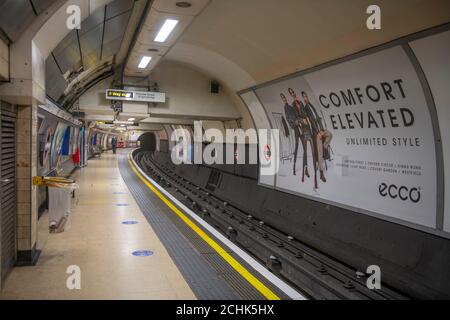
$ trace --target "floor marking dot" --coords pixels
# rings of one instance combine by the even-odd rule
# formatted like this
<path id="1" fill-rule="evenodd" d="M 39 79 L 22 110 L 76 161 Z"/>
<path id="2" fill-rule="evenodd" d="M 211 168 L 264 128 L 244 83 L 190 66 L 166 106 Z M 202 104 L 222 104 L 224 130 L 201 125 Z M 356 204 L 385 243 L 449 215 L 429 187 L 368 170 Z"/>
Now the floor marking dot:
<path id="1" fill-rule="evenodd" d="M 123 221 L 122 224 L 127 225 L 135 225 L 139 223 L 136 221 Z"/>
<path id="2" fill-rule="evenodd" d="M 145 257 L 152 256 L 154 253 L 152 251 L 146 250 L 138 250 L 140 251 L 135 251 L 131 254 L 138 257 Z"/>

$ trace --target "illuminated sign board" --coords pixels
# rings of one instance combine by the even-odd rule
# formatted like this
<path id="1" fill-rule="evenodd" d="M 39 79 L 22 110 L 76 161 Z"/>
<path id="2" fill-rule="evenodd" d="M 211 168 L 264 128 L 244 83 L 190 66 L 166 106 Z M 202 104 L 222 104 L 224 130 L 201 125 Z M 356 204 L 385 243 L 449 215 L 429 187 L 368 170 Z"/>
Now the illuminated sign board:
<path id="1" fill-rule="evenodd" d="M 127 90 L 123 90 L 107 89 L 106 92 L 106 99 L 111 100 L 131 101 L 144 102 L 151 102 L 166 103 L 166 97 L 165 93 L 155 92 L 143 92 Z"/>
<path id="2" fill-rule="evenodd" d="M 133 96 L 133 92 L 129 92 L 113 90 L 107 90 L 107 98 L 114 99 L 132 99 L 134 95 Z"/>

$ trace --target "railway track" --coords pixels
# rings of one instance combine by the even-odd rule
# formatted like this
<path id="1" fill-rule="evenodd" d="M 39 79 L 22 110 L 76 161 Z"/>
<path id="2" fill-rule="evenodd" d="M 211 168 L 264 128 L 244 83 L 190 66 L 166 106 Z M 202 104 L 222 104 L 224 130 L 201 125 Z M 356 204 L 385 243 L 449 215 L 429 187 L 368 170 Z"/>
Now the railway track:
<path id="1" fill-rule="evenodd" d="M 227 237 L 265 264 L 272 272 L 278 275 L 291 284 L 304 294 L 313 299 L 347 299 L 370 300 L 390 300 L 407 299 L 409 298 L 383 285 L 381 290 L 370 290 L 367 286 L 368 275 L 362 271 L 354 269 L 328 256 L 323 254 L 292 237 L 272 227 L 263 221 L 245 212 L 236 204 L 225 201 L 216 196 L 211 190 L 194 184 L 177 173 L 174 165 L 157 163 L 151 152 L 137 150 L 132 154 L 135 160 L 142 170 L 184 204 Z"/>

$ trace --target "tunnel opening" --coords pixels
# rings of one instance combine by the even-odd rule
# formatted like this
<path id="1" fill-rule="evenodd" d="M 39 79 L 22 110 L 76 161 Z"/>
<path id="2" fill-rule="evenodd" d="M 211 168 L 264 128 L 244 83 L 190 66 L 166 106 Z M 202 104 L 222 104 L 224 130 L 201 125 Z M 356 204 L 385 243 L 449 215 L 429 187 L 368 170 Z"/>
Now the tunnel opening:
<path id="1" fill-rule="evenodd" d="M 142 150 L 149 151 L 153 152 L 157 150 L 157 141 L 155 133 L 151 132 L 146 132 L 148 133 L 144 133 L 138 140 L 139 143 Z"/>

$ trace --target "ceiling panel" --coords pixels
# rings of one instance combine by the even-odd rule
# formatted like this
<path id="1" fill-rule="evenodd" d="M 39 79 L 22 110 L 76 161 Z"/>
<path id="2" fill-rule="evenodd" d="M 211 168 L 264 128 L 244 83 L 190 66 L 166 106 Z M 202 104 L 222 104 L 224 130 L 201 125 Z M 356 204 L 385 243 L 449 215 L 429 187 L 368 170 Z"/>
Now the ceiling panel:
<path id="1" fill-rule="evenodd" d="M 76 32 L 77 31 L 73 30 L 61 41 L 53 51 L 53 53 L 57 56 L 61 54 L 65 51 L 68 46 L 72 45 L 77 42 L 77 37 Z"/>
<path id="2" fill-rule="evenodd" d="M 107 18 L 105 24 L 105 6 L 99 8 L 83 21 L 79 32 L 80 48 L 78 42 L 77 32 L 73 31 L 66 36 L 53 52 L 64 74 L 68 71 L 77 71 L 81 65 L 80 52 L 81 46 L 82 58 L 84 70 L 74 82 L 68 87 L 57 67 L 52 61 L 53 57 L 49 56 L 47 69 L 52 80 L 48 81 L 58 81 L 58 86 L 54 88 L 47 87 L 48 92 L 54 100 L 64 99 L 64 92 L 70 96 L 78 86 L 82 88 L 84 84 L 79 82 L 83 77 L 91 72 L 99 65 L 103 42 L 102 61 L 108 60 L 112 62 L 112 57 L 116 54 L 120 48 L 124 34 L 127 28 L 134 2 L 133 0 L 116 0 L 106 6 L 106 14 Z M 87 78 L 91 78 L 90 74 Z"/>
<path id="3" fill-rule="evenodd" d="M 192 21 L 194 17 L 188 16 L 176 16 L 172 14 L 164 13 L 159 13 L 156 11 L 151 11 L 139 35 L 138 40 L 139 45 L 145 46 L 149 48 L 164 48 L 169 49 L 175 43 L 178 38 Z M 166 20 L 167 19 L 175 19 L 179 21 L 178 25 L 168 38 L 164 43 L 160 43 L 153 41 Z"/>
<path id="4" fill-rule="evenodd" d="M 57 101 L 64 91 L 66 86 L 66 82 L 64 78 L 61 74 L 53 58 L 51 56 L 46 62 L 46 92 L 48 96 L 50 96 L 53 100 Z"/>
<path id="5" fill-rule="evenodd" d="M 134 51 L 138 52 L 142 54 L 147 54 L 154 55 L 163 54 L 169 49 L 165 46 L 154 43 L 150 44 L 142 43 L 138 40 L 133 51 Z"/>
<path id="6" fill-rule="evenodd" d="M 122 38 L 117 38 L 107 43 L 104 43 L 103 48 L 103 54 L 102 59 L 104 59 L 108 57 L 111 57 L 115 55 L 119 49 L 122 41 Z"/>
<path id="7" fill-rule="evenodd" d="M 161 58 L 160 56 L 153 56 L 153 57 L 148 67 L 144 70 L 138 69 L 138 65 L 142 59 L 142 55 L 133 52 L 133 53 L 130 57 L 126 70 L 126 75 L 131 76 L 136 76 L 141 77 L 148 76 L 149 72 L 148 70 L 151 70 L 160 62 Z"/>
<path id="8" fill-rule="evenodd" d="M 0 28 L 2 28 L 8 36 L 13 42 L 16 41 L 34 19 L 36 17 L 34 13 L 31 5 L 29 0 L 0 0 Z"/>
<path id="9" fill-rule="evenodd" d="M 36 10 L 38 15 L 42 14 L 45 10 L 46 10 L 53 4 L 58 0 L 31 0 Z"/>
<path id="10" fill-rule="evenodd" d="M 133 7 L 134 0 L 121 0 L 119 1 L 115 1 L 111 3 L 107 6 L 106 19 L 109 19 L 116 16 L 124 13 L 131 10 Z"/>
<path id="11" fill-rule="evenodd" d="M 181 15 L 189 15 L 194 16 L 199 14 L 211 0 L 191 0 L 187 1 L 191 4 L 191 7 L 185 8 L 180 7 L 176 6 L 177 1 L 155 0 L 152 7 L 160 12 L 166 12 L 175 13 Z"/>
<path id="12" fill-rule="evenodd" d="M 100 47 L 99 47 L 94 50 L 88 53 L 84 53 L 83 56 L 83 62 L 84 70 L 87 70 L 91 68 L 96 65 L 99 60 L 100 52 Z"/>
<path id="13" fill-rule="evenodd" d="M 98 27 L 98 26 L 103 24 L 105 12 L 104 7 L 101 7 L 94 12 L 87 18 L 81 23 L 81 28 L 79 31 L 80 35 L 84 35 L 84 34 L 89 32 Z"/>
<path id="14" fill-rule="evenodd" d="M 63 73 L 65 73 L 70 69 L 75 69 L 79 67 L 80 65 L 80 56 L 78 44 L 77 42 L 73 42 L 68 46 L 67 46 L 64 50 L 57 54 L 56 53 L 54 54 L 57 61 Z M 51 57 L 50 55 L 48 59 L 52 58 Z"/>
<path id="15" fill-rule="evenodd" d="M 83 61 L 85 70 L 92 66 L 99 60 L 102 41 L 103 29 L 103 24 L 100 25 L 91 30 L 80 37 L 80 41 L 83 55 Z"/>
<path id="16" fill-rule="evenodd" d="M 130 12 L 121 15 L 107 21 L 106 22 L 105 27 L 105 31 L 104 42 L 108 42 L 118 37 L 123 37 L 124 34 L 129 20 L 130 14 Z"/>
<path id="17" fill-rule="evenodd" d="M 148 76 L 161 59 L 175 43 L 192 22 L 197 14 L 202 12 L 205 7 L 209 4 L 210 0 L 189 0 L 192 6 L 188 8 L 181 8 L 176 5 L 177 1 L 155 0 L 152 4 L 151 10 L 144 23 L 132 52 L 132 57 L 128 62 L 126 68 L 126 75 L 130 75 L 142 77 Z M 167 19 L 174 19 L 179 21 L 176 27 L 164 43 L 157 43 L 154 40 L 159 31 Z M 144 55 L 152 57 L 152 61 L 148 67 L 144 70 L 138 70 L 138 64 Z M 157 49 L 156 52 L 150 50 Z M 209 25 L 204 28 L 208 29 Z"/>
<path id="18" fill-rule="evenodd" d="M 213 0 L 183 35 L 168 55 L 172 59 L 189 63 L 216 75 L 221 74 L 224 78 L 229 77 L 230 71 L 226 64 L 219 64 L 222 59 L 235 66 L 237 71 L 232 77 L 237 79 L 228 82 L 230 87 L 237 91 L 246 87 L 235 87 L 234 82 L 240 82 L 241 74 L 247 74 L 258 83 L 266 82 L 299 70 L 303 70 L 395 39 L 434 26 L 450 21 L 450 0 L 381 0 L 377 1 L 367 0 L 350 0 L 346 1 L 326 0 L 285 0 L 281 1 L 263 0 Z M 365 23 L 367 7 L 375 2 L 379 3 L 383 9 L 383 29 L 376 32 L 367 29 Z M 205 57 L 211 59 L 207 63 Z"/>
<path id="19" fill-rule="evenodd" d="M 103 44 L 103 58 L 114 55 L 119 51 L 122 41 L 129 19 L 130 13 L 126 13 L 115 18 L 107 21 L 105 27 L 105 34 Z"/>

